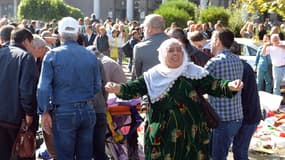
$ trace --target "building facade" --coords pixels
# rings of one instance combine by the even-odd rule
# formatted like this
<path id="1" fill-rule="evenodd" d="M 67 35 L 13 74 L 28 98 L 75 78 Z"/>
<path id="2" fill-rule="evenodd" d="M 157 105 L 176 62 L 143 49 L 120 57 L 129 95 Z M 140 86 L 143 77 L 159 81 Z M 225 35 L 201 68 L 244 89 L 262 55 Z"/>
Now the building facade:
<path id="1" fill-rule="evenodd" d="M 166 0 L 63 0 L 68 4 L 78 8 L 82 11 L 85 16 L 89 16 L 93 13 L 95 13 L 98 19 L 105 19 L 106 17 L 110 17 L 115 20 L 116 19 L 121 19 L 136 20 L 140 20 L 144 19 L 144 16 L 148 14 L 153 12 L 153 10 L 157 9 L 161 3 L 166 2 Z M 20 0 L 0 0 L 0 17 L 7 15 L 8 17 L 12 17 L 16 18 L 17 9 L 18 3 L 19 5 Z M 198 5 L 211 5 L 222 6 L 227 7 L 234 0 L 188 0 L 195 3 Z"/>
<path id="2" fill-rule="evenodd" d="M 126 18 L 129 20 L 139 20 L 144 18 L 144 16 L 150 13 L 154 10 L 159 7 L 159 6 L 162 2 L 162 0 L 83 0 L 87 3 L 82 3 L 84 1 L 73 0 L 65 0 L 66 3 L 81 9 L 81 11 L 86 15 L 84 16 L 89 16 L 93 13 L 95 13 L 97 18 L 100 19 L 105 19 L 106 17 L 110 17 L 113 19 L 122 19 Z"/>
<path id="3" fill-rule="evenodd" d="M 18 0 L 1 0 L 0 3 L 0 18 L 5 15 L 6 16 L 10 17 L 14 17 L 15 19 L 17 11 L 17 10 L 15 6 L 17 6 L 18 2 Z"/>

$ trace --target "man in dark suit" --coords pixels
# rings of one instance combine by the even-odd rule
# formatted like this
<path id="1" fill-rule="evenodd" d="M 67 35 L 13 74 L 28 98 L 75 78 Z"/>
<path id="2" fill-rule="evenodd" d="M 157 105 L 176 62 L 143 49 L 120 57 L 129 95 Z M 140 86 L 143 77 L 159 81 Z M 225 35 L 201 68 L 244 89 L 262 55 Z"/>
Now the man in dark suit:
<path id="1" fill-rule="evenodd" d="M 87 25 L 86 28 L 86 34 L 84 34 L 84 38 L 85 44 L 86 47 L 92 45 L 93 45 L 93 43 L 96 37 L 96 35 L 93 30 L 91 25 Z"/>
<path id="2" fill-rule="evenodd" d="M 135 77 L 139 77 L 144 72 L 159 63 L 157 49 L 163 41 L 169 38 L 164 32 L 165 24 L 163 17 L 157 14 L 151 14 L 146 16 L 143 24 L 144 28 L 144 37 L 145 39 L 141 42 L 135 45 L 133 50 L 134 58 L 134 67 L 133 74 L 135 74 Z"/>

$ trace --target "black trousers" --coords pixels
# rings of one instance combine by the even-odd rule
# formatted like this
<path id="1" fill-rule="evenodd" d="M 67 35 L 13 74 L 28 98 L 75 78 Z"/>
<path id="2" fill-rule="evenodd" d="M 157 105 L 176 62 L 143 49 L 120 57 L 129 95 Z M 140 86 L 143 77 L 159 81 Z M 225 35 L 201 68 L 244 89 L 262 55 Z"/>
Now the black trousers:
<path id="1" fill-rule="evenodd" d="M 17 136 L 19 129 L 20 128 L 12 128 L 0 126 L 0 159 L 3 160 L 10 160 L 12 158 L 12 148 Z M 35 156 L 31 158 L 15 158 L 13 157 L 15 160 L 35 160 Z"/>
<path id="2" fill-rule="evenodd" d="M 15 140 L 17 136 L 17 134 L 19 130 L 19 128 L 11 128 L 0 126 L 0 150 L 1 160 L 10 160 L 11 156 L 12 148 Z"/>

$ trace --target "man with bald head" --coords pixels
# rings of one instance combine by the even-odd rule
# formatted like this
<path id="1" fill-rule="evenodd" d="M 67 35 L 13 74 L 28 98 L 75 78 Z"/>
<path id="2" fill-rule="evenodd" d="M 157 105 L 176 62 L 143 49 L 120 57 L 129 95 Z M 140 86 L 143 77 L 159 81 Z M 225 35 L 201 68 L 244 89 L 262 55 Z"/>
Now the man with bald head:
<path id="1" fill-rule="evenodd" d="M 165 24 L 163 17 L 157 14 L 151 14 L 146 16 L 144 22 L 143 21 L 144 31 L 144 40 L 141 42 L 135 45 L 133 50 L 134 58 L 134 69 L 133 71 L 135 75 L 135 77 L 137 77 L 141 76 L 143 72 L 147 71 L 150 68 L 159 63 L 158 58 L 158 54 L 157 49 L 163 41 L 169 38 L 164 32 Z"/>
<path id="2" fill-rule="evenodd" d="M 276 95 L 280 95 L 280 85 L 283 78 L 284 80 L 285 74 L 285 43 L 280 41 L 279 34 L 272 34 L 270 38 L 270 42 L 266 43 L 264 46 L 262 51 L 262 55 L 264 55 L 269 54 L 271 58 L 272 64 L 273 78 L 274 84 L 273 89 L 273 93 Z"/>

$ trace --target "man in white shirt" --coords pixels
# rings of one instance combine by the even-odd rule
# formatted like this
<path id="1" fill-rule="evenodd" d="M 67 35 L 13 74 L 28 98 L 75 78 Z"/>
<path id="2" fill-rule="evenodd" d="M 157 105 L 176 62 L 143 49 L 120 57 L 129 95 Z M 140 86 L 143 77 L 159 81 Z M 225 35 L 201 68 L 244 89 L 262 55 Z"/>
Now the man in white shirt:
<path id="1" fill-rule="evenodd" d="M 280 41 L 279 35 L 277 34 L 272 34 L 270 39 L 270 43 L 266 43 L 264 47 L 263 46 L 262 55 L 264 55 L 269 54 L 271 58 L 272 62 L 273 79 L 274 83 L 273 92 L 275 95 L 280 95 L 280 84 L 282 80 L 285 76 L 285 43 Z"/>

